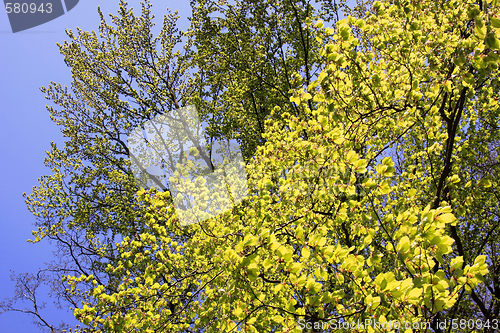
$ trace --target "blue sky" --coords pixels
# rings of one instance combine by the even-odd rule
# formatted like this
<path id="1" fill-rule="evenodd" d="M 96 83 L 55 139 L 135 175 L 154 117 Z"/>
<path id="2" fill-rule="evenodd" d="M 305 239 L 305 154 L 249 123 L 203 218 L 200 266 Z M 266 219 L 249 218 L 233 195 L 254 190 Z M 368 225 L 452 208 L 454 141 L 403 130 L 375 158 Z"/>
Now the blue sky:
<path id="1" fill-rule="evenodd" d="M 45 151 L 49 150 L 51 140 L 61 145 L 63 141 L 62 135 L 57 125 L 51 121 L 45 105 L 51 103 L 39 89 L 52 81 L 67 85 L 71 82 L 70 70 L 64 63 L 56 43 L 63 43 L 67 39 L 65 28 L 75 30 L 77 26 L 84 30 L 97 30 L 100 22 L 96 7 L 100 6 L 104 14 L 117 12 L 119 0 L 98 1 L 94 0 L 81 0 L 75 8 L 64 15 L 42 25 L 13 34 L 6 13 L 2 6 L 0 13 L 0 94 L 1 99 L 0 142 L 1 169 L 0 186 L 0 287 L 0 300 L 13 295 L 14 283 L 10 279 L 10 271 L 35 273 L 52 259 L 52 252 L 56 246 L 43 242 L 32 244 L 25 242 L 30 238 L 35 218 L 26 207 L 22 193 L 31 193 L 32 186 L 38 185 L 37 178 L 50 172 L 43 164 Z M 25 314 L 9 312 L 0 315 L 0 331 L 4 333 L 31 333 L 40 331 L 31 322 L 31 317 Z M 155 0 L 152 9 L 158 27 L 167 7 L 173 10 L 178 10 L 181 17 L 178 22 L 181 29 L 187 29 L 190 10 L 189 1 L 163 1 Z M 47 302 L 47 307 L 40 311 L 50 323 L 58 325 L 61 320 L 71 323 L 76 323 L 70 312 L 56 309 L 49 297 L 41 293 L 42 300 Z M 140 0 L 131 0 L 127 3 L 139 13 L 140 7 Z"/>

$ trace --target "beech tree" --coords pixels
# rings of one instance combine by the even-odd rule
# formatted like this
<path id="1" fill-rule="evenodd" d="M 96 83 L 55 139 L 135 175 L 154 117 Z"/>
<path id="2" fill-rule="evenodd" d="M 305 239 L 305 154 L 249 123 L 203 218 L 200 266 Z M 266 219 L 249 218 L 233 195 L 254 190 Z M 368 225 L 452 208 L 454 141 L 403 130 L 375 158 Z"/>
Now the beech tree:
<path id="1" fill-rule="evenodd" d="M 335 2 L 323 1 L 323 13 L 306 2 L 193 2 L 193 17 L 184 55 L 173 51 L 183 36 L 175 34 L 175 15 L 168 16 L 157 40 L 163 51 L 156 53 L 147 1 L 139 18 L 122 5 L 113 27 L 102 21 L 100 43 L 95 33 L 68 34 L 74 41 L 60 46 L 66 62 L 73 68 L 75 98 L 56 83 L 44 91 L 65 111 L 50 110 L 70 139 L 64 151 L 54 147 L 47 160 L 56 175 L 43 178 L 27 203 L 42 219 L 36 237 L 56 239 L 70 258 L 63 280 L 70 287 L 60 292 L 72 301 L 75 317 L 87 326 L 84 330 L 106 332 L 232 332 L 320 332 L 326 323 L 343 331 L 380 331 L 384 328 L 367 325 L 345 328 L 342 324 L 372 321 L 412 325 L 407 331 L 444 331 L 440 323 L 454 318 L 474 321 L 474 326 L 446 326 L 454 331 L 497 330 L 500 308 L 498 193 L 498 78 L 500 10 L 498 1 L 382 1 L 360 6 L 345 19 L 337 21 Z M 169 189 L 136 188 L 123 138 L 134 127 L 159 115 L 187 105 L 195 105 L 209 126 L 207 137 L 240 140 L 245 159 L 250 195 L 230 211 L 196 224 L 181 227 Z"/>
<path id="2" fill-rule="evenodd" d="M 377 326 L 352 326 L 347 329 L 340 324 L 376 319 L 379 323 L 409 323 L 414 331 L 442 331 L 441 321 L 456 318 L 475 320 L 473 329 L 457 324 L 453 331 L 471 331 L 480 326 L 486 331 L 495 332 L 498 318 L 498 208 L 497 194 L 498 86 L 498 2 L 482 3 L 450 1 L 397 2 L 374 2 L 372 14 L 368 13 L 362 18 L 349 17 L 332 27 L 306 19 L 303 23 L 323 46 L 319 54 L 322 66 L 317 78 L 304 86 L 307 74 L 295 74 L 290 100 L 293 104 L 276 105 L 265 123 L 264 142 L 247 165 L 251 195 L 229 213 L 181 229 L 168 192 L 138 191 L 138 202 L 146 206 L 145 227 L 139 238 L 127 238 L 120 244 L 121 264 L 107 268 L 123 276 L 117 292 L 110 293 L 91 276 L 67 277 L 74 286 L 81 281 L 94 281 L 95 288 L 85 294 L 86 306 L 75 310 L 75 316 L 97 330 L 216 332 L 242 331 L 257 332 L 272 331 L 295 332 L 309 329 L 300 323 L 310 323 L 312 331 L 320 331 L 316 324 L 326 322 L 347 331 L 378 331 Z M 182 243 L 171 236 L 184 234 L 188 229 L 192 236 Z"/>
<path id="3" fill-rule="evenodd" d="M 107 23 L 101 11 L 101 24 L 98 32 L 68 31 L 69 40 L 59 46 L 65 62 L 71 68 L 73 80 L 69 88 L 53 82 L 42 90 L 55 105 L 47 107 L 52 118 L 61 128 L 63 135 L 67 140 L 63 147 L 53 144 L 44 163 L 52 170 L 50 175 L 42 176 L 31 194 L 25 194 L 27 205 L 37 218 L 33 242 L 49 239 L 56 244 L 59 252 L 54 261 L 43 271 L 46 278 L 52 273 L 51 285 L 60 302 L 74 308 L 80 307 L 81 299 L 61 282 L 61 274 L 92 275 L 110 290 L 116 290 L 120 277 L 106 271 L 106 266 L 116 264 L 120 254 L 115 244 L 127 236 L 137 238 L 142 233 L 144 209 L 135 199 L 138 188 L 131 167 L 131 156 L 126 141 L 132 130 L 157 116 L 185 106 L 196 105 L 204 121 L 211 123 L 207 137 L 218 139 L 238 139 L 247 161 L 252 156 L 257 144 L 262 143 L 263 122 L 270 110 L 258 110 L 266 99 L 274 99 L 273 104 L 289 103 L 287 88 L 282 88 L 280 101 L 275 98 L 276 92 L 260 90 L 258 99 L 252 92 L 258 81 L 246 82 L 252 77 L 248 71 L 254 71 L 268 80 L 273 78 L 271 71 L 278 71 L 285 81 L 290 70 L 304 70 L 305 66 L 314 67 L 318 64 L 310 60 L 300 61 L 299 53 L 307 55 L 320 51 L 313 43 L 290 46 L 291 32 L 310 40 L 311 34 L 301 23 L 305 17 L 319 18 L 320 13 L 306 2 L 282 4 L 288 9 L 283 12 L 277 3 L 267 2 L 263 8 L 261 2 L 247 3 L 221 4 L 222 11 L 232 12 L 231 19 L 217 25 L 234 26 L 238 20 L 248 20 L 249 15 L 260 16 L 260 23 L 264 20 L 261 10 L 272 13 L 284 29 L 278 37 L 276 28 L 268 29 L 258 24 L 253 24 L 252 33 L 258 32 L 262 38 L 257 42 L 250 40 L 248 30 L 226 35 L 219 43 L 219 48 L 232 56 L 236 63 L 248 62 L 247 67 L 230 72 L 230 65 L 219 63 L 205 47 L 216 34 L 206 34 L 206 24 L 212 24 L 216 2 L 193 2 L 193 23 L 188 33 L 179 32 L 176 27 L 177 16 L 173 13 L 166 16 L 158 37 L 152 38 L 153 23 L 149 1 L 145 1 L 140 16 L 136 14 L 121 0 L 119 13 Z M 301 47 L 301 51 L 275 55 L 269 50 L 262 54 L 249 54 L 255 49 L 247 47 L 239 52 L 234 52 L 230 45 L 253 42 L 251 47 L 267 48 L 269 40 L 285 39 L 280 44 L 282 48 Z M 229 96 L 220 94 L 217 89 L 238 97 L 245 106 L 256 105 L 238 114 L 238 127 L 232 122 L 237 120 L 234 112 L 222 118 L 221 106 Z M 265 71 L 252 65 L 258 59 L 272 56 L 273 66 L 266 67 Z M 323 13 L 336 11 L 339 7 L 330 1 L 324 1 Z M 245 73 L 237 85 L 228 85 L 239 72 Z M 260 126 L 253 132 L 247 125 L 259 122 Z M 233 134 L 235 128 L 246 128 L 241 134 Z M 190 238 L 190 232 L 186 232 L 179 240 Z M 287 14 L 293 7 L 293 17 Z M 158 184 L 160 190 L 168 190 Z M 261 112 L 256 119 L 255 112 Z M 234 96 L 231 103 L 236 104 Z"/>

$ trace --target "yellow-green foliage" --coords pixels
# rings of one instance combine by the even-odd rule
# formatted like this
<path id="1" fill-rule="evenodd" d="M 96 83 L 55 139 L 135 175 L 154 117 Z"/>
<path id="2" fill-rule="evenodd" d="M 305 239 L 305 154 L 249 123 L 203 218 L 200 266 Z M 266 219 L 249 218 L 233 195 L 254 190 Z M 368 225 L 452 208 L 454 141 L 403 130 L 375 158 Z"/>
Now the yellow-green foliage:
<path id="1" fill-rule="evenodd" d="M 136 238 L 127 237 L 119 246 L 121 259 L 106 269 L 122 278 L 113 291 L 95 281 L 95 288 L 84 295 L 88 304 L 75 310 L 76 318 L 100 330 L 118 332 L 175 332 L 180 331 L 227 332 L 241 330 L 247 332 L 300 332 L 299 319 L 314 322 L 336 319 L 355 322 L 375 318 L 380 322 L 435 322 L 457 314 L 486 316 L 479 304 L 498 304 L 483 285 L 498 287 L 498 272 L 489 272 L 488 266 L 498 265 L 497 203 L 491 198 L 498 194 L 498 175 L 494 164 L 487 173 L 482 166 L 492 159 L 491 148 L 498 142 L 498 56 L 499 6 L 496 0 L 480 8 L 471 1 L 376 2 L 363 20 L 350 17 L 329 28 L 319 21 L 307 25 L 325 46 L 320 52 L 324 66 L 318 77 L 305 88 L 290 90 L 290 101 L 301 111 L 275 107 L 265 123 L 264 143 L 247 166 L 250 196 L 231 211 L 198 224 L 180 228 L 168 192 L 140 191 L 137 198 L 147 212 L 143 218 L 145 227 Z M 373 326 L 349 330 L 374 332 Z M 93 279 L 84 275 L 73 281 Z"/>
<path id="2" fill-rule="evenodd" d="M 39 218 L 34 242 L 48 237 L 59 244 L 61 261 L 55 272 L 65 272 L 63 297 L 73 305 L 76 318 L 89 326 L 81 332 L 301 332 L 300 323 L 365 322 L 429 323 L 434 329 L 447 318 L 490 320 L 499 316 L 500 265 L 499 188 L 499 58 L 500 10 L 498 1 L 363 1 L 352 13 L 358 15 L 336 22 L 331 1 L 323 1 L 321 10 L 292 1 L 238 1 L 234 4 L 212 0 L 192 1 L 193 18 L 184 53 L 176 51 L 183 38 L 175 31 L 176 13 L 166 16 L 158 38 L 151 38 L 152 20 L 148 0 L 138 18 L 122 2 L 112 27 L 103 20 L 98 33 L 68 32 L 71 41 L 59 47 L 73 73 L 72 94 L 55 82 L 43 90 L 62 110 L 48 109 L 68 140 L 63 148 L 53 145 L 45 161 L 54 174 L 43 177 L 26 200 L 31 211 Z M 127 145 L 123 141 L 134 127 L 158 115 L 191 104 L 196 105 L 212 139 L 238 139 L 245 157 L 250 195 L 230 211 L 198 224 L 181 227 L 169 191 L 138 190 L 131 172 Z M 185 186 L 195 187 L 203 198 L 216 195 L 204 190 L 202 178 Z M 374 327 L 356 326 L 348 331 L 379 331 Z"/>

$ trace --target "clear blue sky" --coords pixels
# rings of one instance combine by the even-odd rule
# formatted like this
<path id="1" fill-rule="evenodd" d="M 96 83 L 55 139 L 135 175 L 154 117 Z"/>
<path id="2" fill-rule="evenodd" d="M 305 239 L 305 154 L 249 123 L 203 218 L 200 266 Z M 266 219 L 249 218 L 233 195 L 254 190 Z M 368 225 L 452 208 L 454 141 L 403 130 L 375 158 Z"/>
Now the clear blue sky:
<path id="1" fill-rule="evenodd" d="M 67 39 L 65 28 L 75 31 L 77 26 L 84 30 L 97 30 L 100 20 L 96 9 L 100 5 L 104 14 L 117 12 L 119 0 L 98 1 L 94 0 L 80 0 L 76 7 L 64 15 L 40 26 L 13 34 L 4 7 L 0 7 L 0 133 L 0 156 L 1 161 L 0 200 L 0 300 L 13 295 L 14 283 L 10 281 L 10 271 L 35 273 L 53 258 L 52 251 L 56 248 L 45 242 L 30 244 L 25 241 L 30 238 L 35 218 L 27 209 L 22 193 L 31 193 L 32 186 L 37 185 L 39 177 L 51 171 L 43 165 L 46 150 L 49 150 L 51 141 L 61 144 L 63 139 L 59 129 L 50 119 L 45 105 L 52 102 L 46 99 L 38 87 L 47 86 L 51 80 L 68 86 L 71 81 L 71 74 L 58 50 L 56 42 L 62 43 Z M 40 331 L 32 324 L 30 315 L 10 312 L 0 315 L 0 333 L 31 333 Z M 183 30 L 187 28 L 190 12 L 189 1 L 167 1 L 155 0 L 152 9 L 158 28 L 167 9 L 178 10 L 180 15 L 179 26 Z M 47 307 L 41 312 L 51 324 L 58 325 L 61 320 L 71 323 L 76 323 L 70 312 L 56 309 L 49 297 L 41 293 L 42 300 L 47 302 Z M 140 15 L 140 0 L 129 0 L 129 6 L 134 8 L 136 13 Z"/>

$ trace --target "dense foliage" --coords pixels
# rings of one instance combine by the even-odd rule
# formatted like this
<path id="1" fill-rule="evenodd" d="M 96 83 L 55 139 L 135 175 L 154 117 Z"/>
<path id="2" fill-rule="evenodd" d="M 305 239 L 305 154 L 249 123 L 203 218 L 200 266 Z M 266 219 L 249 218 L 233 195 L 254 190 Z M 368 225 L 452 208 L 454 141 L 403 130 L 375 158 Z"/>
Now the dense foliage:
<path id="1" fill-rule="evenodd" d="M 242 1 L 231 5 L 221 1 L 193 1 L 193 18 L 183 53 L 175 51 L 183 36 L 176 35 L 174 14 L 166 17 L 158 39 L 151 38 L 152 19 L 147 2 L 138 18 L 123 4 L 111 27 L 104 20 L 100 27 L 101 43 L 95 33 L 68 34 L 73 41 L 60 46 L 72 71 L 74 96 L 55 83 L 43 91 L 64 110 L 49 109 L 69 140 L 62 151 L 54 145 L 47 160 L 55 175 L 44 177 L 26 202 L 41 221 L 36 240 L 47 237 L 60 243 L 62 262 L 54 263 L 57 272 L 65 271 L 59 294 L 72 304 L 76 318 L 88 326 L 81 330 L 113 332 L 231 332 L 279 332 L 322 331 L 320 326 L 373 320 L 383 323 L 422 325 L 436 332 L 446 331 L 440 325 L 445 319 L 476 319 L 492 333 L 500 314 L 500 256 L 498 208 L 499 92 L 500 7 L 498 1 L 384 1 L 359 5 L 348 18 L 337 21 L 335 2 L 324 1 L 319 11 L 304 1 Z M 197 224 L 181 227 L 168 189 L 136 189 L 124 140 L 132 128 L 156 116 L 193 103 L 210 126 L 206 135 L 214 139 L 236 139 L 242 146 L 250 195 L 228 212 Z M 384 331 L 383 327 L 357 325 L 343 331 Z M 452 331 L 474 331 L 465 326 Z"/>

